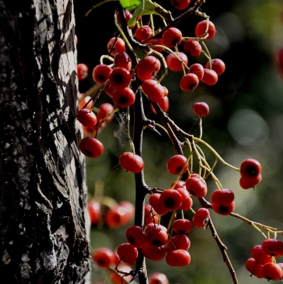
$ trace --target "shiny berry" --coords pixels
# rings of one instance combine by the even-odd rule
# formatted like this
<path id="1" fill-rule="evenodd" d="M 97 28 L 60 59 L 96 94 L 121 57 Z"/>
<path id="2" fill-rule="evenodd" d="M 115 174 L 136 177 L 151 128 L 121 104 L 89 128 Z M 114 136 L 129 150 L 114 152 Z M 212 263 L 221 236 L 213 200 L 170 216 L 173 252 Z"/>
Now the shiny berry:
<path id="1" fill-rule="evenodd" d="M 116 89 L 113 94 L 112 98 L 114 103 L 118 106 L 122 108 L 125 108 L 130 106 L 134 104 L 135 100 L 135 94 L 131 88 L 125 87 L 127 88 L 121 89 Z"/>
<path id="2" fill-rule="evenodd" d="M 91 137 L 86 137 L 82 139 L 79 145 L 79 148 L 81 152 L 85 155 L 90 158 L 97 158 L 101 156 L 104 150 L 104 146 L 103 145 L 98 139 Z"/>
<path id="3" fill-rule="evenodd" d="M 194 90 L 198 85 L 199 84 L 199 80 L 197 76 L 198 75 L 196 75 L 192 73 L 189 73 L 187 74 L 181 78 L 180 84 L 180 88 L 185 92 L 190 92 Z"/>
<path id="4" fill-rule="evenodd" d="M 203 20 L 196 25 L 195 30 L 195 35 L 198 37 L 205 37 L 206 40 L 210 40 L 211 39 L 215 36 L 216 32 L 216 30 L 215 26 L 211 21 Z"/>
<path id="5" fill-rule="evenodd" d="M 204 117 L 208 115 L 209 111 L 209 105 L 204 102 L 197 102 L 193 104 L 193 110 L 196 116 L 200 117 Z"/>
<path id="6" fill-rule="evenodd" d="M 186 250 L 180 249 L 176 249 L 178 250 L 173 250 L 168 252 L 166 256 L 166 263 L 170 266 L 187 266 L 191 261 L 191 257 L 188 251 Z"/>
<path id="7" fill-rule="evenodd" d="M 174 53 L 169 53 L 166 57 L 166 62 L 168 66 L 169 70 L 176 72 L 184 70 L 183 69 L 183 64 L 185 64 L 187 65 L 189 60 L 186 54 L 182 52 L 176 52 L 173 54 Z"/>
<path id="8" fill-rule="evenodd" d="M 135 173 L 139 173 L 143 170 L 144 166 L 144 163 L 142 158 L 138 155 L 134 154 L 131 152 L 125 152 L 120 155 L 119 160 L 121 167 L 128 171 Z"/>
<path id="9" fill-rule="evenodd" d="M 180 174 L 182 170 L 182 174 L 183 173 L 188 170 L 187 159 L 185 156 L 179 154 L 175 155 L 170 158 L 169 159 L 166 166 L 169 173 L 172 174 Z"/>
<path id="10" fill-rule="evenodd" d="M 123 243 L 119 245 L 117 249 L 117 254 L 119 255 L 120 259 L 124 261 L 126 263 L 130 264 L 134 264 L 138 256 L 138 249 L 130 244 L 131 243 Z"/>
<path id="11" fill-rule="evenodd" d="M 164 45 L 170 48 L 178 46 L 181 43 L 182 39 L 182 33 L 179 29 L 172 27 L 168 28 L 170 29 L 165 30 L 165 31 L 162 35 L 162 39 L 163 45 Z"/>
<path id="12" fill-rule="evenodd" d="M 202 51 L 202 48 L 199 42 L 195 40 L 186 40 L 184 44 L 184 50 L 187 54 L 191 56 L 196 57 L 200 55 Z"/>

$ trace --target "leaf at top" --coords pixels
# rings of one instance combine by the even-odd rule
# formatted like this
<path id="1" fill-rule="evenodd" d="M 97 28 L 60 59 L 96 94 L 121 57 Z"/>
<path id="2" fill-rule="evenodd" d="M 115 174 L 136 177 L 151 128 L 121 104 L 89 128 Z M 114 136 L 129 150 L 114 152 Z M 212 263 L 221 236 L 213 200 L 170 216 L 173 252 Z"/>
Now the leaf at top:
<path id="1" fill-rule="evenodd" d="M 123 8 L 127 10 L 132 10 L 137 8 L 143 1 L 144 0 L 120 0 L 120 3 Z"/>

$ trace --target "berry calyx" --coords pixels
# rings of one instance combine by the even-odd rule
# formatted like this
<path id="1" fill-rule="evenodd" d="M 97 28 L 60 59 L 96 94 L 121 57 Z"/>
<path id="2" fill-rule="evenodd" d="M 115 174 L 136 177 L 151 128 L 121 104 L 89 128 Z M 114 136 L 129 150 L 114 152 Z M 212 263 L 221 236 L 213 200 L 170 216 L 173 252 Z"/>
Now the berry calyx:
<path id="1" fill-rule="evenodd" d="M 118 106 L 122 108 L 125 108 L 130 106 L 134 104 L 135 100 L 135 94 L 131 88 L 125 87 L 127 88 L 120 89 L 116 89 L 113 94 L 112 98 L 114 103 Z"/>

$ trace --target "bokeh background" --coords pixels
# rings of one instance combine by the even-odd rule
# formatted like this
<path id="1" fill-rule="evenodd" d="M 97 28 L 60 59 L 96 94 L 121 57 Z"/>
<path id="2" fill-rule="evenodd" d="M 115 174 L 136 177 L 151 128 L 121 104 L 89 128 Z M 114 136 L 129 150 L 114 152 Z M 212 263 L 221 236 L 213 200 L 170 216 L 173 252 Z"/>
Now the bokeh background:
<path id="1" fill-rule="evenodd" d="M 169 116 L 185 131 L 195 135 L 199 133 L 198 124 L 192 110 L 192 104 L 197 101 L 204 101 L 210 105 L 210 114 L 203 119 L 204 139 L 229 163 L 239 167 L 242 160 L 252 157 L 260 161 L 263 168 L 263 180 L 255 189 L 244 190 L 239 187 L 239 174 L 219 163 L 215 171 L 223 186 L 234 191 L 236 198 L 236 212 L 252 220 L 283 230 L 283 216 L 282 212 L 283 188 L 283 81 L 278 68 L 277 61 L 278 50 L 283 47 L 283 0 L 245 0 L 215 1 L 207 0 L 201 10 L 208 14 L 217 28 L 217 33 L 214 39 L 210 40 L 207 44 L 213 58 L 220 58 L 226 63 L 226 70 L 215 86 L 208 87 L 202 84 L 192 93 L 183 93 L 179 87 L 180 73 L 170 73 L 163 82 L 169 90 L 170 105 Z M 223 284 L 232 283 L 230 275 L 219 250 L 209 230 L 195 229 L 189 235 L 191 242 L 190 253 L 192 257 L 191 265 L 183 268 L 168 267 L 164 261 L 157 262 L 147 261 L 149 274 L 156 271 L 165 272 L 171 283 L 194 284 Z M 123 148 L 114 134 L 118 129 L 118 123 L 114 118 L 98 136 L 105 146 L 105 152 L 100 158 L 92 160 L 87 159 L 87 183 L 90 195 L 99 194 L 112 197 L 118 202 L 125 200 L 134 202 L 134 176 L 120 169 L 112 171 L 111 169 L 118 164 L 118 158 L 122 151 L 129 149 L 127 145 Z M 115 2 L 110 2 L 91 12 L 88 17 L 82 17 L 97 1 L 81 1 L 75 0 L 76 32 L 79 42 L 77 46 L 78 52 L 78 62 L 87 64 L 91 72 L 102 54 L 107 54 L 106 44 L 116 31 L 113 21 L 113 13 L 115 9 Z M 261 244 L 263 237 L 247 223 L 229 216 L 218 216 L 212 212 L 212 217 L 220 237 L 226 246 L 240 283 L 256 284 L 268 281 L 250 277 L 244 266 L 245 262 L 250 256 L 250 250 L 254 245 Z M 166 161 L 174 153 L 170 143 L 165 136 L 160 137 L 146 130 L 144 140 L 145 180 L 149 186 L 167 188 L 175 178 L 166 171 Z M 120 243 L 125 242 L 125 227 L 113 230 L 102 224 L 91 228 L 91 249 L 106 246 L 114 250 Z M 185 36 L 193 36 L 194 25 L 201 19 L 198 17 L 189 17 L 178 26 Z M 90 74 L 87 79 L 79 83 L 79 91 L 84 94 L 94 83 Z M 174 17 L 181 13 L 176 10 L 171 9 L 170 0 L 155 1 L 171 11 Z M 104 278 L 104 271 L 95 268 L 92 274 L 93 282 Z M 158 120 L 150 110 L 149 105 L 145 103 L 146 113 L 149 118 Z M 206 59 L 202 56 L 190 59 L 190 63 L 196 62 L 205 63 Z M 111 102 L 109 97 L 105 95 L 100 97 L 97 103 Z M 214 184 L 209 183 L 209 193 L 215 189 Z M 199 207 L 198 201 L 194 200 L 194 209 Z M 207 158 L 211 161 L 213 157 L 207 152 Z"/>

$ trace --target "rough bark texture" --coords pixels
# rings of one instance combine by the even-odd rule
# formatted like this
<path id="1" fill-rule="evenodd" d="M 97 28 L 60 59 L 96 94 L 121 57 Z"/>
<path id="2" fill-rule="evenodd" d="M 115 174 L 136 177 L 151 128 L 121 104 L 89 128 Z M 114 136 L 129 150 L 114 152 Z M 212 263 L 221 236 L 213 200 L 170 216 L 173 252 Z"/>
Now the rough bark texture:
<path id="1" fill-rule="evenodd" d="M 77 146 L 81 136 L 76 120 L 77 88 L 74 34 L 73 0 L 0 0 L 0 150 L 1 154 L 0 169 L 0 283 L 86 283 L 86 275 L 89 270 L 89 248 L 86 229 L 85 212 L 86 188 L 84 182 L 84 173 L 83 160 Z"/>

